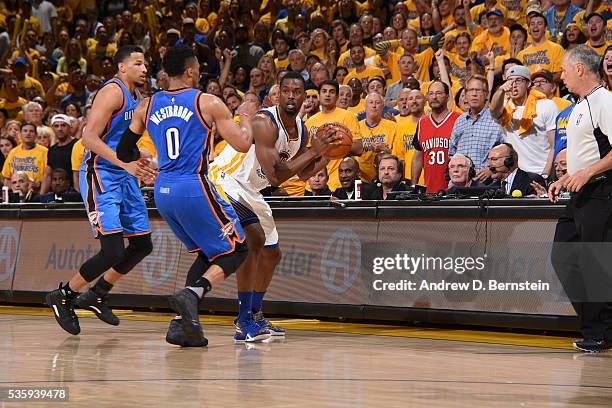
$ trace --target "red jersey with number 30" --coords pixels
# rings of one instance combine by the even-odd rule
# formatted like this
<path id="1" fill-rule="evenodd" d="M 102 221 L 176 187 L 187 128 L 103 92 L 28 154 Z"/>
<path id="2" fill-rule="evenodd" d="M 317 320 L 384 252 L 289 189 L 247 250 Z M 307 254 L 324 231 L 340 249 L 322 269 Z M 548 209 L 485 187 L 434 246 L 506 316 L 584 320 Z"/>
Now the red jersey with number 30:
<path id="1" fill-rule="evenodd" d="M 420 119 L 413 142 L 415 149 L 423 152 L 423 162 L 424 176 L 427 189 L 427 193 L 437 193 L 441 190 L 447 190 L 448 184 L 445 178 L 446 169 L 448 161 L 448 152 L 453 126 L 460 114 L 452 110 L 440 123 L 436 123 L 430 114 Z"/>

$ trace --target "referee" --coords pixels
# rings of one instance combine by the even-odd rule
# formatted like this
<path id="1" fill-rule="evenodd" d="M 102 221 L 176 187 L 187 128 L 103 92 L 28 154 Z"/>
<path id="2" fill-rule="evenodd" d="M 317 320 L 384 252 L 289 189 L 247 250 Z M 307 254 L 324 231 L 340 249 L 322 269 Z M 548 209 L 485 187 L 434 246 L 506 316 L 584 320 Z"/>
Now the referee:
<path id="1" fill-rule="evenodd" d="M 612 253 L 609 249 L 612 239 L 612 94 L 603 87 L 599 72 L 601 57 L 592 49 L 582 44 L 566 51 L 563 61 L 561 78 L 570 92 L 576 95 L 579 99 L 570 115 L 567 126 L 567 173 L 549 187 L 549 199 L 556 203 L 560 190 L 570 191 L 570 199 L 556 227 L 553 249 L 551 255 L 554 268 L 579 318 L 583 339 L 574 342 L 574 348 L 586 352 L 602 352 L 612 348 L 612 285 L 608 275 L 612 265 L 609 258 Z"/>

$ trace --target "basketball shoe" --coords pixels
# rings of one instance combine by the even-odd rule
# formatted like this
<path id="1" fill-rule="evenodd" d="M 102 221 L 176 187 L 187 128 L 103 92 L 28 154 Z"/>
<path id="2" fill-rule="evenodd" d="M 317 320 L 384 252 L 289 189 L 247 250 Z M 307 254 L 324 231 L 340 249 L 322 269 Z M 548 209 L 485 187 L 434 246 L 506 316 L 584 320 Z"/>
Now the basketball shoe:
<path id="1" fill-rule="evenodd" d="M 612 348 L 612 342 L 604 340 L 588 339 L 583 339 L 579 340 L 575 340 L 573 344 L 574 348 L 580 351 L 584 352 L 597 353 L 610 351 Z"/>
<path id="2" fill-rule="evenodd" d="M 76 315 L 72 301 L 66 294 L 64 288 L 63 290 L 61 282 L 59 288 L 47 294 L 45 298 L 47 304 L 52 310 L 55 318 L 59 325 L 67 332 L 73 335 L 79 334 L 81 329 L 79 323 L 78 318 Z"/>
<path id="3" fill-rule="evenodd" d="M 172 309 L 181 316 L 180 323 L 183 332 L 182 335 L 183 340 L 181 346 L 198 347 L 206 346 L 208 342 L 204 335 L 199 319 L 198 313 L 200 300 L 194 292 L 188 289 L 184 289 L 174 295 L 169 297 L 169 304 Z M 170 333 L 172 326 L 168 331 L 172 340 L 174 335 Z M 174 318 L 170 326 L 176 325 Z M 172 331 L 177 331 L 173 329 Z"/>
<path id="4" fill-rule="evenodd" d="M 97 317 L 104 322 L 111 325 L 116 326 L 120 324 L 119 318 L 115 315 L 107 304 L 107 300 L 106 296 L 99 296 L 91 289 L 83 293 L 76 298 L 74 303 L 77 307 L 94 312 Z"/>
<path id="5" fill-rule="evenodd" d="M 183 318 L 175 318 L 171 320 L 166 336 L 166 341 L 170 344 L 177 345 L 183 347 L 202 347 L 207 346 L 208 341 L 205 337 L 202 345 L 201 341 L 194 344 L 189 343 L 184 337 L 184 333 L 181 320 Z"/>
<path id="6" fill-rule="evenodd" d="M 271 337 L 270 333 L 267 329 L 263 328 L 256 324 L 251 315 L 250 318 L 245 319 L 240 321 L 236 320 L 234 322 L 235 329 L 234 342 L 251 342 L 262 341 Z"/>
<path id="7" fill-rule="evenodd" d="M 254 320 L 258 327 L 268 330 L 271 336 L 285 336 L 286 332 L 284 328 L 274 325 L 268 320 L 264 316 L 262 310 L 254 314 Z"/>

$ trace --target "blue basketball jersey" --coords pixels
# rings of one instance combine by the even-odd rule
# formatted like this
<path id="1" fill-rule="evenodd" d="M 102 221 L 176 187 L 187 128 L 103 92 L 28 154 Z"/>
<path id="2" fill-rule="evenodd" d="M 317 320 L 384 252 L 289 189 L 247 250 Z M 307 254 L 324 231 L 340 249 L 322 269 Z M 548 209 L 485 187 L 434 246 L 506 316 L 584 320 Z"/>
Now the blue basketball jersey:
<path id="1" fill-rule="evenodd" d="M 118 111 L 114 112 L 101 137 L 102 141 L 108 145 L 111 149 L 116 150 L 118 144 L 122 135 L 129 126 L 135 109 L 140 102 L 140 93 L 137 91 L 132 95 L 122 81 L 118 78 L 112 78 L 103 85 L 103 87 L 111 83 L 119 85 L 123 93 L 123 105 Z M 99 181 L 101 189 L 104 190 L 104 185 L 107 177 L 122 176 L 128 175 L 124 170 L 91 151 L 86 151 L 83 160 L 81 170 L 93 171 L 97 173 L 100 169 L 104 173 L 99 175 Z"/>
<path id="2" fill-rule="evenodd" d="M 151 98 L 148 109 L 146 126 L 158 154 L 158 166 L 160 174 L 193 175 L 207 174 L 208 166 L 208 156 L 210 148 L 209 136 L 210 132 L 203 119 L 198 104 L 201 93 L 198 89 L 189 88 L 173 91 L 164 91 L 154 94 Z"/>

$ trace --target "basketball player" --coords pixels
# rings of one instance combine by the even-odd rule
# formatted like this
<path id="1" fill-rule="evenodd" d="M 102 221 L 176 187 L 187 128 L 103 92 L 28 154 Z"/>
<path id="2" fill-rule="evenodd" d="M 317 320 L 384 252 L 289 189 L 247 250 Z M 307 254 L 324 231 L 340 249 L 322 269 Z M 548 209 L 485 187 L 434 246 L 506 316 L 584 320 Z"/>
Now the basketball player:
<path id="1" fill-rule="evenodd" d="M 84 262 L 79 271 L 68 283 L 47 294 L 46 301 L 51 308 L 57 321 L 63 329 L 74 335 L 80 333 L 80 325 L 73 308 L 78 307 L 93 311 L 102 321 L 112 325 L 119 325 L 119 320 L 106 304 L 106 296 L 117 280 L 127 273 L 152 251 L 151 233 L 146 206 L 139 188 L 137 177 L 145 179 L 155 177 L 155 172 L 141 161 L 125 163 L 118 159 L 115 150 L 122 134 L 128 127 L 134 111 L 140 101 L 140 95 L 136 88 L 143 85 L 146 80 L 145 58 L 141 48 L 134 46 L 123 46 L 115 53 L 114 61 L 118 74 L 105 83 L 96 95 L 82 139 L 83 146 L 87 149 L 80 170 L 80 190 L 95 237 L 100 240 L 101 251 Z M 90 290 L 78 296 L 78 291 L 103 275 Z M 129 245 L 124 248 L 124 237 L 128 237 Z"/>
<path id="2" fill-rule="evenodd" d="M 275 269 L 281 258 L 277 232 L 270 208 L 259 191 L 271 185 L 277 186 L 297 174 L 301 180 L 306 180 L 328 164 L 328 160 L 322 156 L 330 145 L 336 143 L 337 139 L 334 133 L 326 134 L 317 139 L 312 139 L 312 148 L 306 149 L 307 139 L 305 124 L 298 116 L 305 97 L 305 81 L 299 73 L 289 71 L 280 82 L 280 92 L 279 105 L 263 109 L 252 120 L 255 143 L 246 154 L 227 146 L 211 165 L 211 180 L 220 186 L 227 195 L 230 202 L 235 209 L 246 234 L 249 245 L 249 255 L 237 275 L 239 306 L 238 320 L 252 313 L 258 326 L 267 329 L 272 336 L 285 336 L 285 330 L 272 324 L 263 317 L 262 304 L 265 293 L 270 284 Z M 233 339 L 240 341 L 243 337 L 238 329 Z"/>
<path id="3" fill-rule="evenodd" d="M 241 121 L 240 126 L 234 122 L 232 114 L 221 100 L 213 95 L 205 94 L 196 89 L 200 76 L 199 63 L 192 48 L 185 45 L 170 47 L 164 58 L 163 67 L 169 76 L 170 85 L 169 90 L 156 93 L 136 109 L 130 126 L 123 136 L 118 149 L 119 158 L 126 161 L 134 160 L 136 156 L 132 154 L 141 135 L 147 130 L 158 153 L 159 174 L 155 184 L 155 200 L 159 212 L 188 250 L 199 253 L 188 274 L 198 276 L 190 285 L 170 298 L 170 305 L 179 315 L 171 323 L 167 337 L 167 342 L 184 346 L 205 346 L 208 342 L 203 333 L 198 317 L 199 303 L 206 293 L 237 270 L 248 254 L 244 234 L 234 210 L 220 195 L 208 178 L 208 159 L 211 147 L 211 129 L 214 123 L 219 133 L 238 154 L 245 154 L 253 144 L 253 135 L 248 118 L 247 105 L 241 105 L 238 110 Z M 256 341 L 268 338 L 269 334 L 251 319 L 238 319 L 236 326 L 245 341 Z M 177 324 L 179 319 L 182 335 L 180 339 L 173 337 Z M 252 103 L 251 115 L 256 112 Z"/>
<path id="4" fill-rule="evenodd" d="M 426 187 L 426 192 L 436 194 L 447 189 L 448 184 L 445 178 L 451 134 L 455 122 L 460 115 L 447 107 L 450 94 L 449 86 L 445 83 L 436 80 L 430 84 L 427 97 L 432 112 L 420 119 L 413 141 L 413 145 L 416 150 L 412 158 L 412 168 L 411 173 L 413 186 L 417 184 L 423 168 Z"/>

